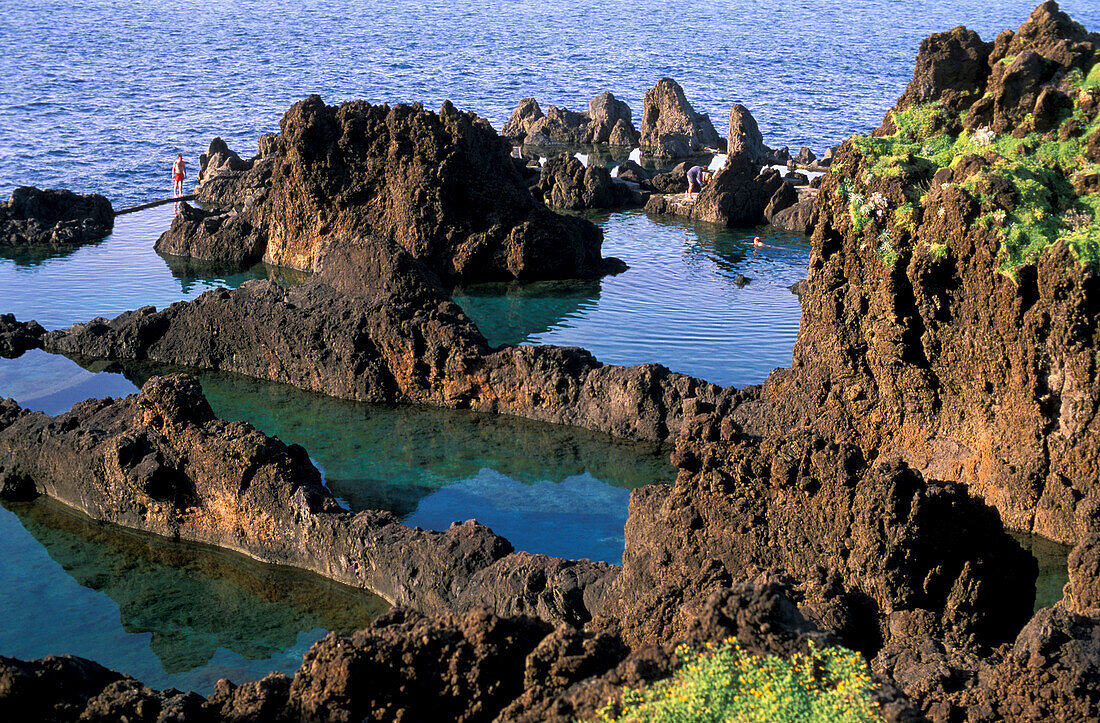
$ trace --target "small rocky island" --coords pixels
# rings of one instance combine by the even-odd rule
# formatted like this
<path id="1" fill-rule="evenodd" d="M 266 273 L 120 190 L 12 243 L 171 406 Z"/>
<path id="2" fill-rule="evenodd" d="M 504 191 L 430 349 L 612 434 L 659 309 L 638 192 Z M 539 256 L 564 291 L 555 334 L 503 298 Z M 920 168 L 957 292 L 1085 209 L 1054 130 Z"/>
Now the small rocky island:
<path id="1" fill-rule="evenodd" d="M 0 246 L 41 246 L 66 248 L 98 241 L 109 235 L 113 227 L 115 213 L 109 200 L 98 194 L 79 195 L 67 190 L 42 189 L 26 186 L 15 189 L 7 202 L 0 202 Z"/>
<path id="2" fill-rule="evenodd" d="M 988 42 L 963 27 L 930 36 L 920 46 L 912 82 L 876 131 L 848 139 L 830 160 L 805 217 L 814 235 L 793 362 L 756 388 L 724 388 L 654 365 L 604 365 L 581 348 L 491 345 L 448 295 L 456 280 L 595 277 L 620 266 L 600 256 L 600 231 L 583 219 L 556 214 L 531 193 L 531 184 L 553 205 L 583 204 L 605 180 L 562 159 L 536 178 L 486 123 L 447 104 L 437 114 L 417 106 L 325 105 L 316 95 L 294 105 L 250 161 L 215 142 L 204 160 L 201 185 L 221 210 L 184 210 L 157 244 L 165 252 L 235 264 L 261 258 L 315 272 L 296 288 L 259 280 L 160 309 L 147 307 L 49 332 L 33 322 L 0 315 L 0 352 L 14 356 L 31 347 L 82 358 L 226 370 L 343 398 L 510 414 L 669 444 L 678 478 L 632 492 L 622 566 L 521 553 L 475 520 L 435 533 L 407 527 L 385 511 L 348 512 L 328 493 L 306 451 L 214 415 L 193 376 L 179 374 L 152 379 L 130 398 L 85 401 L 55 418 L 0 402 L 0 495 L 10 500 L 52 496 L 100 521 L 227 548 L 373 590 L 394 606 L 369 629 L 314 644 L 297 672 L 239 685 L 222 680 L 211 697 L 153 688 L 87 660 L 65 656 L 28 661 L 0 658 L 0 709 L 38 720 L 309 721 L 380 720 L 567 721 L 591 719 L 604 706 L 668 676 L 688 650 L 735 639 L 751 655 L 787 657 L 841 644 L 870 664 L 877 715 L 892 721 L 1094 720 L 1100 716 L 1100 247 L 1100 40 L 1046 1 L 1017 29 Z M 726 224 L 755 223 L 805 202 L 780 174 L 747 111 L 733 107 L 724 165 L 692 206 L 691 217 Z M 710 142 L 705 115 L 645 113 L 636 136 L 628 113 L 608 94 L 580 115 L 524 100 L 508 127 L 513 138 L 615 138 L 680 154 Z M 1059 602 L 1034 611 L 1036 562 L 1008 532 L 1028 531 L 1073 546 Z M 661 80 L 652 103 L 682 107 L 683 91 Z"/>

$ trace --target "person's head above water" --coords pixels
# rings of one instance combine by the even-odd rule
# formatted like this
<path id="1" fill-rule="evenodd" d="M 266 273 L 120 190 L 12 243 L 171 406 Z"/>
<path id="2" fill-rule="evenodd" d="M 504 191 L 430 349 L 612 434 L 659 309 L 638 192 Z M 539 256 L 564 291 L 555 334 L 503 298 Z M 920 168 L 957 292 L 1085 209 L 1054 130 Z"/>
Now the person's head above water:
<path id="1" fill-rule="evenodd" d="M 753 238 L 753 245 L 756 246 L 762 246 L 764 245 L 760 237 L 758 236 Z"/>

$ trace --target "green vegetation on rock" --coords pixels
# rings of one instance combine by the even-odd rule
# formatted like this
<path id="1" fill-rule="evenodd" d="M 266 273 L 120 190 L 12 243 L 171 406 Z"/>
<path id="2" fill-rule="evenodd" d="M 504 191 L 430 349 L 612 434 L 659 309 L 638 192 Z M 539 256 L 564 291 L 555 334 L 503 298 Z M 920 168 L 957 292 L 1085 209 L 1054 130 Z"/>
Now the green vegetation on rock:
<path id="1" fill-rule="evenodd" d="M 683 646 L 677 650 L 681 663 L 672 676 L 641 690 L 624 689 L 622 700 L 602 708 L 596 720 L 602 723 L 677 723 L 681 722 L 748 723 L 778 721 L 806 723 L 859 723 L 881 720 L 871 696 L 874 687 L 865 661 L 856 653 L 840 647 L 818 648 L 811 643 L 808 654 L 796 654 L 787 660 L 774 656 L 753 656 L 741 649 L 733 637 L 724 642 L 695 652 Z"/>
<path id="2" fill-rule="evenodd" d="M 956 168 L 961 160 L 972 156 L 971 167 L 958 185 L 980 205 L 975 224 L 1000 236 L 1003 252 L 1000 270 L 1014 276 L 1017 266 L 1035 262 L 1045 248 L 1058 240 L 1066 244 L 1082 264 L 1100 271 L 1100 166 L 1093 148 L 1090 160 L 1089 139 L 1100 132 L 1100 116 L 1095 111 L 1100 91 L 1100 63 L 1095 63 L 1087 74 L 1079 70 L 1067 80 L 1073 106 L 1063 110 L 1056 126 L 1044 133 L 1033 130 L 1034 120 L 1029 114 L 1015 133 L 997 134 L 986 126 L 969 131 L 940 103 L 918 105 L 890 114 L 895 133 L 884 136 L 854 136 L 851 141 L 863 158 L 858 170 L 840 179 L 841 198 L 845 198 L 855 233 L 862 234 L 879 209 L 871 204 L 871 182 L 876 177 L 904 179 L 908 201 L 892 211 L 893 227 L 912 237 L 917 234 L 918 207 L 931 188 L 931 177 L 941 168 Z M 895 265 L 905 240 L 897 238 L 877 243 L 876 249 L 887 266 Z M 923 239 L 931 246 L 939 246 L 941 239 Z M 935 210 L 943 217 L 943 206 Z"/>

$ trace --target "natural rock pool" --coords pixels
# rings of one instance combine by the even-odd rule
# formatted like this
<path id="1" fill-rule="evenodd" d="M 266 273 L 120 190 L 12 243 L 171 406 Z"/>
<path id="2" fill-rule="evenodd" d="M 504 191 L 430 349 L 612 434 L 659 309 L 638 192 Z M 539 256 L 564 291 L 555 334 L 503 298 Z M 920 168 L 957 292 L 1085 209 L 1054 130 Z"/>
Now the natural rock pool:
<path id="1" fill-rule="evenodd" d="M 11 553 L 0 569 L 0 601 L 23 617 L 0 632 L 0 654 L 28 658 L 65 652 L 89 657 L 155 685 L 209 692 L 221 676 L 240 682 L 298 666 L 305 650 L 328 630 L 347 631 L 363 625 L 386 606 L 379 598 L 304 573 L 261 565 L 234 554 L 98 525 L 47 500 L 0 510 L 0 541 Z M 306 447 L 333 492 L 351 509 L 390 509 L 411 525 L 444 530 L 452 521 L 476 518 L 525 551 L 619 563 L 630 489 L 673 480 L 668 450 L 572 428 L 453 410 L 380 407 L 338 400 L 275 384 L 223 373 L 197 374 L 217 416 L 250 422 L 265 432 Z M 627 261 L 629 271 L 597 282 L 547 282 L 467 286 L 454 296 L 494 344 L 539 343 L 583 346 L 607 363 L 655 362 L 726 386 L 761 383 L 773 368 L 788 365 L 800 318 L 799 299 L 786 288 L 805 275 L 809 239 L 773 229 L 727 230 L 628 211 L 591 216 L 605 231 L 604 253 Z M 0 260 L 0 308 L 52 329 L 150 304 L 159 307 L 256 277 L 294 284 L 302 275 L 262 265 L 231 275 L 157 256 L 152 243 L 171 219 L 171 206 L 118 218 L 114 234 L 101 243 L 61 255 L 21 254 Z M 149 376 L 167 370 L 147 365 L 80 364 L 64 357 L 34 350 L 15 360 L 0 359 L 0 396 L 10 396 L 26 407 L 57 415 L 86 398 L 129 395 Z M 1045 560 L 1037 606 L 1056 600 L 1065 581 L 1064 549 L 1032 551 Z M 768 245 L 756 250 L 745 242 L 758 233 Z"/>
<path id="2" fill-rule="evenodd" d="M 461 411 L 379 407 L 343 401 L 230 374 L 200 373 L 200 380 L 216 415 L 242 420 L 307 449 L 333 491 L 350 509 L 389 508 L 411 525 L 444 530 L 452 521 L 478 518 L 523 551 L 620 563 L 630 489 L 674 480 L 667 449 L 567 427 Z M 311 575 L 257 565 L 238 556 L 117 531 L 45 502 L 15 506 L 0 514 L 0 543 L 21 552 L 0 569 L 0 584 L 8 609 L 30 611 L 30 600 L 42 600 L 57 625 L 10 625 L 0 638 L 0 654 L 30 658 L 63 651 L 89 657 L 153 684 L 209 692 L 217 678 L 254 679 L 273 669 L 292 670 L 324 629 L 345 630 L 362 625 L 386 603 L 337 585 L 346 614 L 335 614 L 321 594 L 300 594 L 290 602 L 257 595 L 249 580 L 275 576 L 293 586 L 330 585 Z M 455 296 L 493 343 L 545 343 L 584 346 L 606 363 L 657 362 L 725 385 L 759 383 L 773 367 L 788 365 L 799 322 L 799 300 L 786 287 L 804 276 L 809 240 L 779 230 L 734 231 L 649 217 L 637 210 L 592 217 L 605 231 L 604 253 L 625 259 L 631 270 L 601 281 L 469 286 Z M 302 275 L 260 265 L 244 273 L 226 274 L 156 255 L 152 244 L 171 219 L 171 206 L 119 217 L 111 237 L 67 254 L 21 253 L 0 260 L 0 308 L 53 329 L 147 305 L 162 306 L 258 277 L 294 284 Z M 57 415 L 83 399 L 132 394 L 149 375 L 166 370 L 142 365 L 80 364 L 64 357 L 33 350 L 17 359 L 0 359 L 0 393 L 29 408 Z M 212 555 L 231 572 L 204 579 Z M 209 600 L 211 594 L 232 600 L 232 615 Z M 769 246 L 754 250 L 744 240 L 762 234 Z M 131 550 L 157 551 L 127 561 Z M 734 282 L 739 274 L 753 279 L 743 287 Z M 250 624 L 268 619 L 273 629 Z"/>

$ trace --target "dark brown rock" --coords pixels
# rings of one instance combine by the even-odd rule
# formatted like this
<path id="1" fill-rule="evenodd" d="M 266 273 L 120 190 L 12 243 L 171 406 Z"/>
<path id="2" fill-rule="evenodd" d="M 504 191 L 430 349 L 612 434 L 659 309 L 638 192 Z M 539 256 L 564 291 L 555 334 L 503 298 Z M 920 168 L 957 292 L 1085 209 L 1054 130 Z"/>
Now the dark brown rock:
<path id="1" fill-rule="evenodd" d="M 640 131 L 640 146 L 647 155 L 665 158 L 683 158 L 718 149 L 719 137 L 708 117 L 695 111 L 686 99 L 682 88 L 671 78 L 662 78 L 653 88 L 646 92 Z"/>
<path id="2" fill-rule="evenodd" d="M 538 186 L 547 204 L 555 208 L 570 210 L 609 208 L 632 204 L 634 197 L 629 187 L 612 179 L 609 170 L 601 165 L 589 163 L 587 167 L 572 155 L 562 154 L 548 160 L 543 167 Z"/>
<path id="3" fill-rule="evenodd" d="M 8 202 L 0 202 L 0 246 L 38 245 L 43 246 L 70 246 L 96 242 L 108 235 L 113 229 L 114 213 L 110 202 L 103 196 L 96 194 L 79 195 L 64 189 L 41 189 L 25 186 L 14 189 Z"/>
<path id="4" fill-rule="evenodd" d="M 812 234 L 817 217 L 815 201 L 811 198 L 807 198 L 772 215 L 769 222 L 776 227 L 808 235 Z"/>
<path id="5" fill-rule="evenodd" d="M 32 661 L 23 661 L 0 656 L 0 712 L 7 721 L 76 721 L 89 701 L 110 684 L 125 679 L 122 674 L 109 670 L 92 661 L 66 655 L 48 657 Z"/>
<path id="6" fill-rule="evenodd" d="M 245 173 L 246 187 L 256 189 L 255 195 L 238 203 L 242 222 L 220 226 L 210 237 L 184 227 L 170 232 L 161 246 L 173 253 L 203 253 L 197 242 L 210 242 L 205 258 L 227 258 L 230 246 L 253 247 L 256 235 L 265 238 L 264 261 L 309 271 L 315 269 L 319 248 L 327 238 L 371 236 L 396 242 L 448 281 L 528 278 L 593 277 L 604 274 L 599 228 L 582 219 L 554 214 L 533 198 L 508 155 L 508 148 L 482 118 L 457 111 L 448 101 L 437 115 L 418 106 L 373 106 L 362 101 L 327 107 L 317 95 L 292 106 L 283 117 L 274 153 Z M 193 226 L 207 219 L 178 222 Z M 262 178 L 270 167 L 270 179 Z"/>
<path id="7" fill-rule="evenodd" d="M 772 156 L 771 152 L 764 144 L 763 138 L 757 123 L 747 108 L 740 104 L 734 104 L 731 108 L 729 116 L 729 129 L 726 153 L 731 156 L 738 155 L 744 155 L 753 162 L 762 165 L 770 162 Z"/>
<path id="8" fill-rule="evenodd" d="M 798 193 L 791 184 L 783 183 L 773 194 L 764 210 L 764 217 L 768 223 L 773 223 L 773 218 L 781 211 L 795 204 L 798 200 Z"/>
<path id="9" fill-rule="evenodd" d="M 949 31 L 933 34 L 922 41 L 917 55 L 913 77 L 895 108 L 903 111 L 914 105 L 942 101 L 953 107 L 965 107 L 974 102 L 983 91 L 988 70 L 988 61 L 992 45 L 981 40 L 978 34 L 961 25 Z"/>
<path id="10" fill-rule="evenodd" d="M 617 176 L 620 180 L 629 181 L 640 185 L 645 184 L 649 181 L 650 175 L 640 164 L 628 159 L 618 166 Z"/>
<path id="11" fill-rule="evenodd" d="M 719 415 L 697 415 L 678 444 L 672 459 L 682 470 L 675 486 L 655 485 L 632 493 L 623 571 L 614 582 L 609 604 L 621 620 L 637 622 L 623 630 L 631 644 L 677 637 L 684 628 L 676 606 L 735 580 L 777 573 L 796 584 L 805 615 L 846 616 L 846 623 L 829 625 L 851 647 L 873 654 L 889 634 L 885 616 L 899 610 L 928 610 L 943 629 L 960 639 L 995 644 L 1012 638 L 1031 613 L 1036 569 L 1034 561 L 1002 529 L 997 514 L 958 485 L 929 482 L 902 464 L 869 464 L 855 447 L 798 436 L 758 441 L 742 437 Z M 828 607 L 838 599 L 858 615 Z"/>
<path id="12" fill-rule="evenodd" d="M 615 98 L 613 94 L 606 91 L 590 99 L 587 112 L 579 113 L 550 105 L 544 115 L 534 98 L 526 98 L 521 101 L 502 130 L 502 135 L 514 143 L 539 147 L 594 145 L 606 145 L 632 147 L 637 144 L 638 132 L 633 126 L 630 108 L 626 103 Z"/>
<path id="13" fill-rule="evenodd" d="M 777 172 L 772 169 L 759 170 L 759 166 L 743 156 L 730 156 L 726 166 L 719 170 L 712 180 L 699 194 L 692 211 L 693 218 L 729 226 L 748 227 L 759 225 L 764 220 L 764 212 L 769 202 L 783 183 Z"/>
<path id="14" fill-rule="evenodd" d="M 174 216 L 170 229 L 160 236 L 154 247 L 159 253 L 205 261 L 217 262 L 235 267 L 247 267 L 260 261 L 263 257 L 267 242 L 267 234 L 254 226 L 245 215 L 235 210 L 221 211 L 210 211 L 194 208 L 185 202 L 179 202 L 178 213 Z"/>
<path id="15" fill-rule="evenodd" d="M 590 99 L 587 113 L 588 119 L 584 142 L 591 144 L 604 144 L 631 147 L 637 145 L 639 134 L 633 125 L 631 110 L 626 103 L 615 98 L 613 94 L 606 91 Z"/>
<path id="16" fill-rule="evenodd" d="M 332 498 L 302 447 L 287 446 L 241 422 L 229 423 L 215 419 L 194 377 L 177 375 L 150 379 L 139 394 L 117 400 L 90 400 L 57 417 L 22 411 L 8 400 L 0 403 L 0 497 L 24 499 L 41 493 L 82 511 L 93 518 L 178 539 L 196 541 L 236 550 L 259 560 L 307 569 L 348 584 L 369 589 L 390 601 L 426 612 L 463 610 L 487 601 L 504 610 L 545 617 L 552 622 L 586 623 L 601 600 L 611 568 L 604 563 L 570 562 L 524 554 L 510 556 L 510 544 L 473 520 L 438 533 L 400 526 L 389 512 L 348 513 Z"/>
<path id="17" fill-rule="evenodd" d="M 45 330 L 36 322 L 18 322 L 13 314 L 0 314 L 0 357 L 15 358 L 21 356 L 25 351 L 42 347 L 41 337 L 45 334 Z"/>
<path id="18" fill-rule="evenodd" d="M 513 143 L 523 143 L 528 134 L 528 130 L 533 122 L 543 117 L 544 115 L 536 99 L 532 98 L 525 98 L 520 100 L 516 109 L 501 130 L 501 135 Z"/>
<path id="19" fill-rule="evenodd" d="M 50 350 L 93 358 L 140 359 L 184 366 L 231 371 L 348 399 L 378 402 L 409 402 L 515 415 L 596 429 L 627 438 L 661 440 L 678 433 L 685 400 L 714 401 L 729 392 L 654 364 L 626 368 L 600 364 L 591 354 L 580 349 L 522 346 L 490 350 L 484 339 L 431 273 L 397 246 L 376 240 L 334 242 L 321 261 L 322 269 L 301 286 L 285 288 L 268 281 L 251 281 L 234 290 L 210 291 L 192 302 L 180 302 L 158 312 L 151 307 L 125 313 L 113 320 L 98 319 L 47 335 L 45 345 Z"/>

